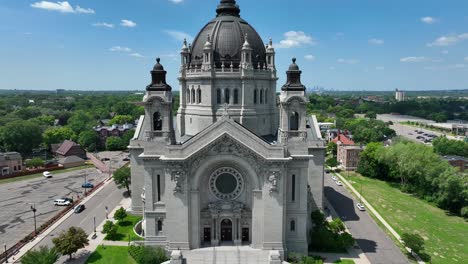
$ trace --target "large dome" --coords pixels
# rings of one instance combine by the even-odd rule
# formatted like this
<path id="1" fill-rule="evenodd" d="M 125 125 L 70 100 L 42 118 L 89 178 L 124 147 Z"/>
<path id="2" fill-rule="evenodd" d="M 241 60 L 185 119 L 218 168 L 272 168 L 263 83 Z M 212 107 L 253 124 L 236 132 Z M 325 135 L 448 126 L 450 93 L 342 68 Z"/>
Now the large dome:
<path id="1" fill-rule="evenodd" d="M 214 62 L 217 69 L 223 64 L 228 68 L 232 62 L 236 68 L 240 63 L 242 46 L 244 42 L 246 33 L 249 44 L 252 49 L 252 61 L 255 68 L 259 62 L 264 66 L 266 54 L 266 49 L 260 36 L 253 27 L 240 17 L 240 10 L 235 0 L 222 0 L 217 9 L 217 17 L 208 23 L 200 32 L 195 39 L 192 46 L 192 50 L 191 65 L 201 65 L 203 62 L 203 49 L 209 35 L 212 42 L 214 54 Z"/>

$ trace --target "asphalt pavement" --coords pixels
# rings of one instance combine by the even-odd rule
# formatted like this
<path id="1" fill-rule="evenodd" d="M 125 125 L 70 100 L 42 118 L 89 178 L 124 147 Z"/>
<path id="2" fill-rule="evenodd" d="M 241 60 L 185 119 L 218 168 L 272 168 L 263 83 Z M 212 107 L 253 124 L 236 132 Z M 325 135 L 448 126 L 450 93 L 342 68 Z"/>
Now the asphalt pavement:
<path id="1" fill-rule="evenodd" d="M 332 179 L 330 174 L 326 173 L 325 178 L 324 187 L 325 195 L 329 202 L 334 208 L 349 230 L 359 246 L 372 264 L 408 264 L 409 262 L 405 255 L 401 251 L 387 235 L 381 229 L 368 214 L 366 211 L 362 212 L 357 209 L 355 205 L 356 203 L 353 197 L 344 186 L 338 186 Z"/>

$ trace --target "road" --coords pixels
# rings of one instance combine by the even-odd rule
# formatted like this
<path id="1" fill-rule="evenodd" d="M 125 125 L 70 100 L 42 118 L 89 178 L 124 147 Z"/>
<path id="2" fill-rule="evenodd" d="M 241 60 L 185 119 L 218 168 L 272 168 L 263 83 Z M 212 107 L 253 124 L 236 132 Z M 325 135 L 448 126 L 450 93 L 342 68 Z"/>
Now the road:
<path id="1" fill-rule="evenodd" d="M 86 209 L 79 214 L 74 214 L 67 219 L 54 230 L 45 238 L 32 249 L 35 250 L 42 246 L 48 246 L 49 248 L 53 246 L 52 239 L 58 235 L 61 232 L 73 226 L 83 228 L 88 235 L 94 232 L 94 217 L 97 225 L 98 225 L 106 219 L 106 212 L 105 207 L 107 206 L 110 211 L 120 203 L 124 197 L 123 195 L 125 191 L 124 189 L 118 189 L 114 182 L 107 185 L 98 193 L 87 202 L 85 204 Z M 62 256 L 58 263 L 62 263 L 66 261 L 67 257 L 66 256 Z"/>
<path id="2" fill-rule="evenodd" d="M 54 206 L 53 201 L 58 198 L 65 197 L 76 199 L 78 195 L 83 196 L 84 189 L 81 188 L 86 176 L 86 181 L 96 184 L 108 177 L 93 168 L 61 173 L 53 171 L 54 177 L 49 179 L 42 178 L 44 177 L 10 183 L 0 184 L 0 192 L 2 195 L 0 202 L 0 242 L 5 242 L 10 246 L 18 242 L 28 234 L 34 231 L 34 221 L 33 214 L 30 208 L 33 203 L 37 210 L 36 214 L 37 228 L 59 212 L 63 207 Z"/>
<path id="3" fill-rule="evenodd" d="M 408 260 L 401 251 L 394 243 L 381 229 L 368 214 L 369 213 L 357 210 L 353 197 L 344 186 L 338 186 L 331 178 L 331 174 L 325 174 L 325 196 L 334 208 L 349 230 L 359 246 L 372 264 L 406 264 L 410 262 Z"/>

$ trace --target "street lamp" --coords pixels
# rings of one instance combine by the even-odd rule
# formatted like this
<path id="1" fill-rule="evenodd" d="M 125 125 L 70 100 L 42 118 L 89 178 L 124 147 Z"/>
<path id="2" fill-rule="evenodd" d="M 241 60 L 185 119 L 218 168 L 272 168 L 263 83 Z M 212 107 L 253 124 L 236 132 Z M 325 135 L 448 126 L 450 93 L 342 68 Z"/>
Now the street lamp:
<path id="1" fill-rule="evenodd" d="M 5 263 L 8 263 L 8 260 L 7 247 L 6 243 L 4 243 L 4 247 L 5 257 Z"/>
<path id="2" fill-rule="evenodd" d="M 32 203 L 31 207 L 30 207 L 33 213 L 34 223 L 34 236 L 38 235 L 37 234 L 36 216 L 36 213 L 37 209 L 35 207 L 35 203 Z"/>
<path id="3" fill-rule="evenodd" d="M 105 211 L 106 219 L 108 219 L 108 208 L 109 207 L 105 206 Z"/>
<path id="4" fill-rule="evenodd" d="M 84 174 L 84 195 L 86 198 L 87 190 L 86 186 L 85 186 L 87 182 L 86 178 L 87 176 L 86 171 Z"/>

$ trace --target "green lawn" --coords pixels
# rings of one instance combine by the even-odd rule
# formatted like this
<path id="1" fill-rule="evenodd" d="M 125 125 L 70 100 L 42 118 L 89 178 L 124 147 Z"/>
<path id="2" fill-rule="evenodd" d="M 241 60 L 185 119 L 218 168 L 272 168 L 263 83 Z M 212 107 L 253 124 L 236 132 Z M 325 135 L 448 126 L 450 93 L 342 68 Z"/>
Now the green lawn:
<path id="1" fill-rule="evenodd" d="M 4 184 L 9 183 L 26 180 L 43 177 L 43 173 L 36 173 L 38 174 L 33 174 L 29 175 L 6 179 L 0 179 L 0 184 Z M 94 168 L 94 165 L 84 165 L 78 167 L 61 170 L 54 171 L 50 172 L 54 175 L 56 175 L 68 172 L 85 169 L 90 168 Z"/>
<path id="2" fill-rule="evenodd" d="M 136 264 L 132 257 L 128 253 L 128 247 L 112 246 L 98 246 L 96 250 L 90 256 L 86 262 L 86 264 Z"/>
<path id="3" fill-rule="evenodd" d="M 333 263 L 346 264 L 354 264 L 356 263 L 352 260 L 348 259 L 344 259 L 336 261 Z"/>
<path id="4" fill-rule="evenodd" d="M 463 218 L 449 215 L 444 211 L 429 203 L 423 200 L 402 192 L 398 189 L 383 181 L 363 177 L 352 173 L 347 179 L 359 191 L 362 183 L 362 193 L 365 198 L 400 235 L 406 232 L 411 233 L 417 233 L 425 239 L 426 252 L 432 257 L 432 263 L 437 264 L 445 264 L 462 263 L 468 259 L 468 223 Z"/>
<path id="5" fill-rule="evenodd" d="M 127 217 L 117 223 L 118 231 L 117 237 L 116 241 L 132 241 L 143 240 L 143 238 L 141 238 L 134 233 L 133 229 L 136 224 L 141 220 L 142 220 L 142 217 L 140 216 L 127 215 Z"/>

